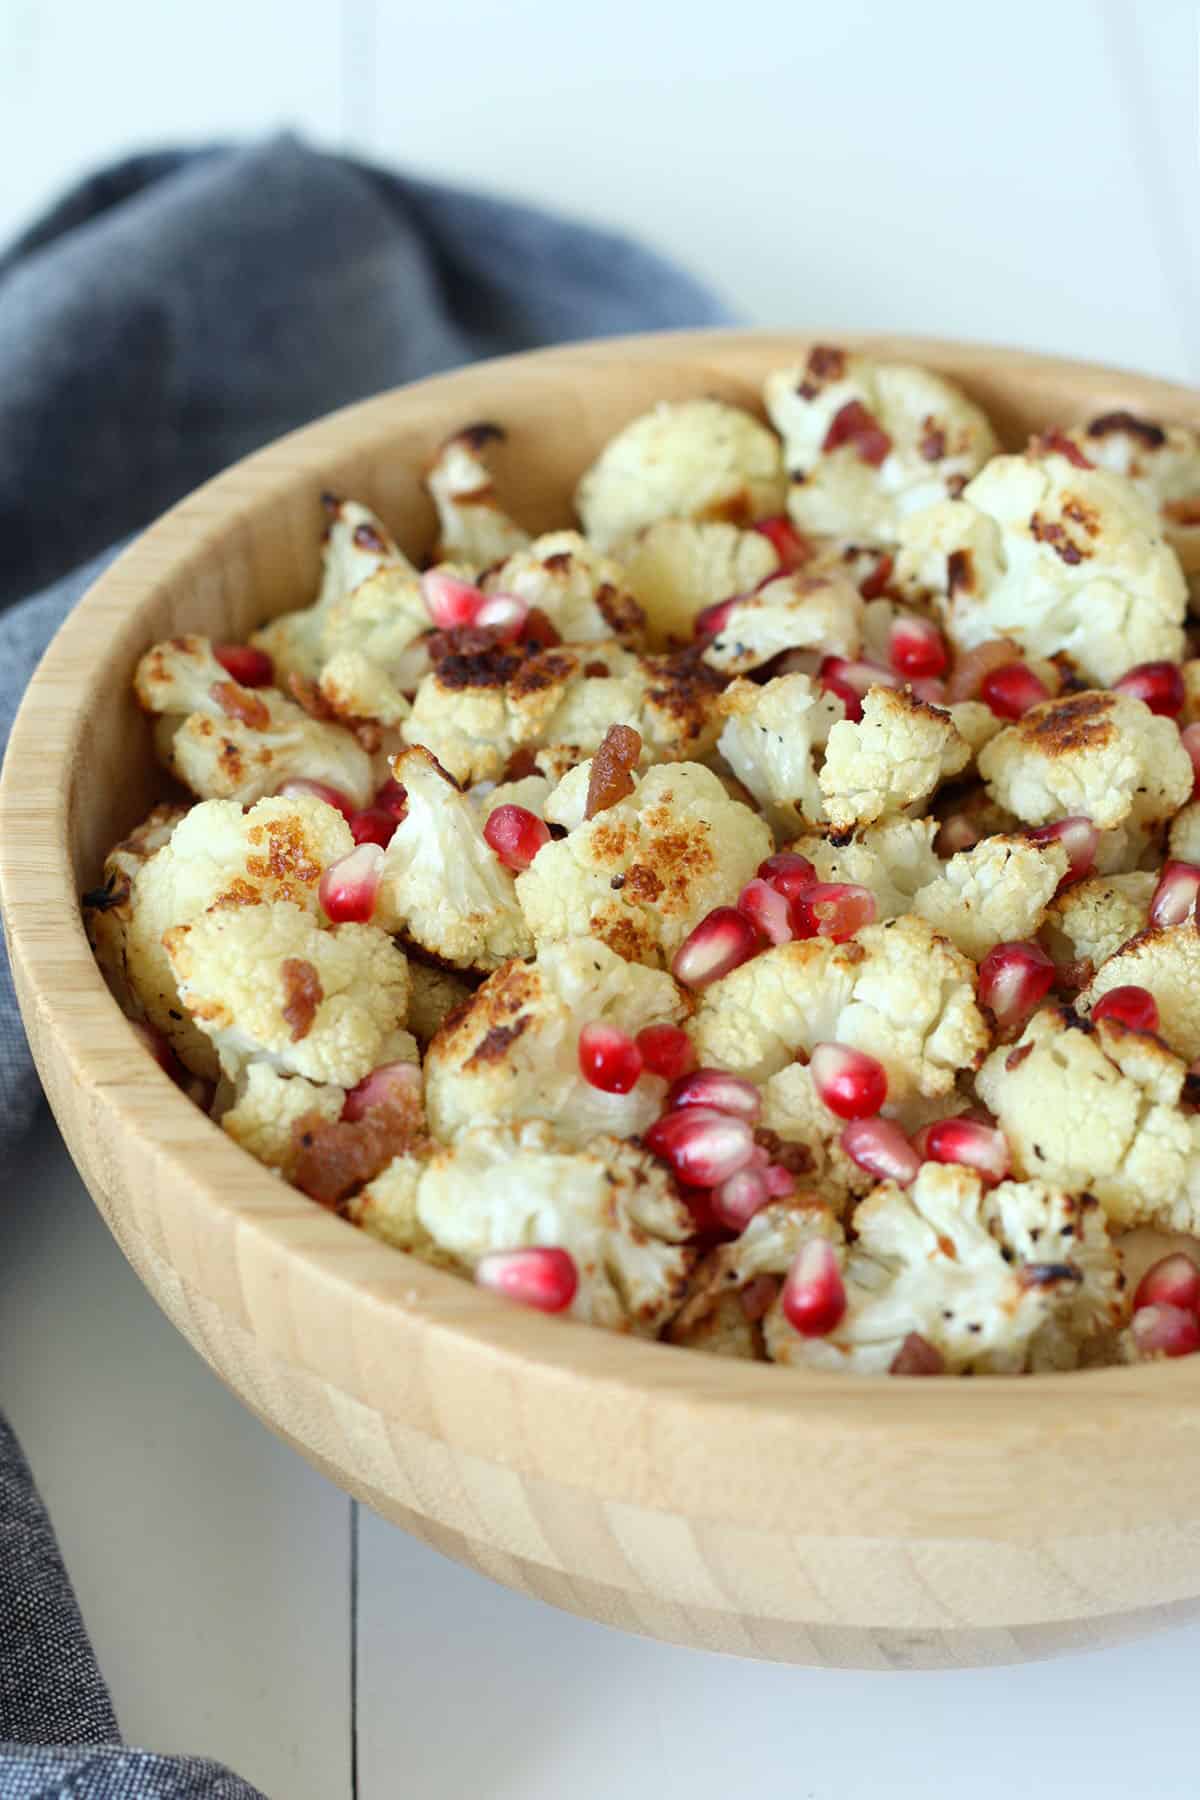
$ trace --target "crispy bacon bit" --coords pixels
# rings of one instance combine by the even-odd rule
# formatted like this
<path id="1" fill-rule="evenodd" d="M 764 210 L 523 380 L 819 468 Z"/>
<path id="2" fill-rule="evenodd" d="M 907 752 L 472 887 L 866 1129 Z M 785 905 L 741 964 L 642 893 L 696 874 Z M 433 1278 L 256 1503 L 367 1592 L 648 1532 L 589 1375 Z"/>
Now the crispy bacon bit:
<path id="1" fill-rule="evenodd" d="M 935 1376 L 944 1373 L 944 1360 L 940 1351 L 919 1333 L 911 1332 L 906 1336 L 889 1367 L 889 1374 L 900 1376 Z"/>
<path id="2" fill-rule="evenodd" d="M 946 433 L 938 424 L 931 414 L 923 420 L 922 430 L 923 434 L 918 445 L 920 454 L 924 460 L 933 463 L 941 460 L 946 455 Z"/>
<path id="3" fill-rule="evenodd" d="M 306 1037 L 311 1028 L 318 1007 L 325 995 L 315 966 L 305 958 L 286 958 L 280 968 L 285 1000 L 282 1010 L 283 1017 L 291 1029 L 291 1040 L 296 1043 Z"/>
<path id="4" fill-rule="evenodd" d="M 271 720 L 267 705 L 257 694 L 243 688 L 233 681 L 214 683 L 210 690 L 211 697 L 225 715 L 256 731 L 264 730 Z"/>
<path id="5" fill-rule="evenodd" d="M 1162 447 L 1166 441 L 1166 433 L 1159 425 L 1141 418 L 1129 411 L 1118 409 L 1099 416 L 1091 421 L 1087 427 L 1087 436 L 1094 438 L 1101 438 L 1114 433 L 1124 433 L 1139 438 L 1150 450 Z"/>
<path id="6" fill-rule="evenodd" d="M 642 749 L 641 735 L 632 727 L 616 724 L 609 727 L 605 737 L 592 759 L 584 818 L 589 819 L 619 803 L 634 791 L 635 784 L 632 771 L 636 769 Z"/>
<path id="7" fill-rule="evenodd" d="M 374 1178 L 397 1156 L 408 1153 L 423 1155 L 429 1148 L 418 1081 L 407 1090 L 393 1089 L 382 1104 L 371 1107 L 356 1120 L 329 1121 L 312 1112 L 294 1123 L 291 1134 L 297 1149 L 293 1178 L 297 1186 L 318 1203 L 334 1210 L 364 1183 Z"/>
<path id="8" fill-rule="evenodd" d="M 387 545 L 375 527 L 364 521 L 356 526 L 353 533 L 353 541 L 356 547 L 368 551 L 386 555 Z"/>
<path id="9" fill-rule="evenodd" d="M 1096 467 L 1084 454 L 1078 445 L 1063 432 L 1057 429 L 1050 429 L 1030 439 L 1029 452 L 1034 455 L 1059 454 L 1079 469 L 1091 469 Z"/>
<path id="10" fill-rule="evenodd" d="M 880 467 L 886 459 L 892 447 L 892 441 L 873 414 L 856 399 L 846 403 L 833 418 L 822 445 L 823 452 L 828 454 L 846 445 L 851 446 L 860 460 L 869 466 Z"/>

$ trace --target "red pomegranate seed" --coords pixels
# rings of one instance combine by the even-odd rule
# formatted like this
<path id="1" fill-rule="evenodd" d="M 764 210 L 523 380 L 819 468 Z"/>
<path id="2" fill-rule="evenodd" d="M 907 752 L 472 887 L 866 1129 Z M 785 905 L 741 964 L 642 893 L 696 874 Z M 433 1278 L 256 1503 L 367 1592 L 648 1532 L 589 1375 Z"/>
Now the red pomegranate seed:
<path id="1" fill-rule="evenodd" d="M 1149 923 L 1155 926 L 1168 926 L 1182 923 L 1195 913 L 1197 894 L 1200 889 L 1200 866 L 1185 862 L 1172 860 L 1164 865 L 1149 908 Z"/>
<path id="2" fill-rule="evenodd" d="M 1031 439 L 1029 448 L 1034 455 L 1060 454 L 1079 469 L 1093 469 L 1096 465 L 1089 460 L 1078 445 L 1064 433 L 1056 429 L 1050 429 Z"/>
<path id="3" fill-rule="evenodd" d="M 731 1175 L 713 1191 L 713 1211 L 718 1220 L 729 1228 L 740 1233 L 759 1210 L 768 1203 L 770 1196 L 764 1176 L 755 1169 L 743 1168 Z"/>
<path id="4" fill-rule="evenodd" d="M 829 1110 L 845 1120 L 862 1120 L 877 1114 L 886 1100 L 888 1088 L 887 1073 L 878 1060 L 862 1052 L 837 1043 L 818 1043 L 813 1050 L 808 1064 L 818 1097 Z"/>
<path id="5" fill-rule="evenodd" d="M 780 1164 L 769 1164 L 762 1172 L 769 1196 L 773 1199 L 791 1196 L 796 1190 L 796 1179 L 794 1173 Z"/>
<path id="6" fill-rule="evenodd" d="M 1186 692 L 1181 669 L 1173 661 L 1149 661 L 1131 669 L 1114 684 L 1115 690 L 1141 700 L 1154 714 L 1175 718 L 1182 711 L 1186 701 Z"/>
<path id="7" fill-rule="evenodd" d="M 322 874 L 318 889 L 319 902 L 332 923 L 354 922 L 368 922 L 373 914 L 380 884 L 384 853 L 377 843 L 362 843 L 354 850 L 329 866 Z"/>
<path id="8" fill-rule="evenodd" d="M 680 1180 L 691 1186 L 714 1188 L 751 1162 L 756 1147 L 751 1126 L 745 1120 L 710 1108 L 688 1107 L 664 1114 L 649 1127 L 643 1136 L 647 1148 L 667 1162 Z"/>
<path id="9" fill-rule="evenodd" d="M 704 987 L 735 969 L 763 948 L 763 941 L 753 924 L 734 907 L 720 907 L 709 913 L 690 933 L 676 953 L 670 970 L 679 982 L 694 989 Z"/>
<path id="10" fill-rule="evenodd" d="M 405 788 L 392 777 L 380 787 L 374 799 L 372 807 L 389 813 L 397 823 L 404 819 L 407 812 L 407 793 Z"/>
<path id="11" fill-rule="evenodd" d="M 1161 1356 L 1172 1358 L 1193 1354 L 1200 1346 L 1200 1320 L 1194 1312 L 1166 1304 L 1151 1304 L 1134 1311 L 1131 1323 L 1133 1341 L 1140 1355 L 1147 1358 Z"/>
<path id="12" fill-rule="evenodd" d="M 781 1295 L 782 1310 L 792 1327 L 805 1337 L 821 1337 L 833 1330 L 845 1315 L 847 1300 L 841 1273 L 834 1247 L 825 1238 L 813 1238 L 803 1245 L 789 1271 Z"/>
<path id="13" fill-rule="evenodd" d="M 762 878 L 756 878 L 745 886 L 738 897 L 737 910 L 750 920 L 764 938 L 771 944 L 781 944 L 790 941 L 793 935 L 789 901 L 779 889 Z"/>
<path id="14" fill-rule="evenodd" d="M 545 822 L 526 808 L 511 803 L 499 806 L 490 813 L 483 827 L 483 837 L 502 863 L 510 869 L 520 871 L 528 868 L 538 853 L 550 840 L 550 831 Z"/>
<path id="15" fill-rule="evenodd" d="M 793 930 L 796 937 L 807 938 L 817 935 L 839 942 L 846 941 L 859 930 L 875 920 L 878 910 L 876 898 L 868 888 L 853 884 L 816 882 L 804 889 L 793 905 Z"/>
<path id="16" fill-rule="evenodd" d="M 379 1066 L 346 1093 L 341 1116 L 344 1121 L 356 1122 L 372 1110 L 390 1104 L 403 1104 L 409 1108 L 420 1095 L 422 1084 L 420 1067 L 412 1063 L 396 1062 Z"/>
<path id="17" fill-rule="evenodd" d="M 802 891 L 817 880 L 816 870 L 808 858 L 794 852 L 779 852 L 765 859 L 758 867 L 756 873 L 758 878 L 769 883 L 790 901 L 795 900 Z"/>
<path id="18" fill-rule="evenodd" d="M 1057 888 L 1059 892 L 1083 879 L 1092 871 L 1099 842 L 1099 832 L 1087 816 L 1074 816 L 1027 831 L 1030 840 L 1037 843 L 1060 842 L 1068 855 L 1068 870 Z"/>
<path id="19" fill-rule="evenodd" d="M 667 1109 L 672 1110 L 700 1106 L 742 1118 L 753 1124 L 761 1115 L 761 1096 L 757 1087 L 747 1079 L 713 1068 L 701 1068 L 685 1075 L 673 1084 L 667 1095 Z M 761 1163 L 766 1166 L 767 1156 L 764 1150 Z"/>
<path id="20" fill-rule="evenodd" d="M 520 637 L 527 621 L 530 609 L 526 602 L 516 597 L 502 594 L 494 594 L 486 597 L 478 607 L 472 622 L 476 629 L 493 629 L 507 639 L 515 640 Z"/>
<path id="21" fill-rule="evenodd" d="M 910 681 L 909 685 L 916 696 L 927 703 L 942 707 L 946 706 L 946 683 L 938 678 L 917 678 Z"/>
<path id="22" fill-rule="evenodd" d="M 635 1042 L 642 1055 L 645 1068 L 652 1074 L 674 1081 L 686 1074 L 695 1066 L 695 1052 L 691 1040 L 683 1030 L 670 1024 L 658 1024 L 643 1028 L 637 1035 Z"/>
<path id="23" fill-rule="evenodd" d="M 1034 706 L 1050 698 L 1050 691 L 1034 672 L 1023 663 L 1009 662 L 991 670 L 984 677 L 980 685 L 980 697 L 998 717 L 1015 720 L 1019 719 Z"/>
<path id="24" fill-rule="evenodd" d="M 823 659 L 818 670 L 818 678 L 822 683 L 837 681 L 849 688 L 861 699 L 872 687 L 881 686 L 898 689 L 904 685 L 904 678 L 894 670 L 866 659 L 848 659 L 830 655 Z"/>
<path id="25" fill-rule="evenodd" d="M 779 558 L 780 572 L 790 572 L 796 570 L 812 559 L 813 549 L 808 539 L 798 531 L 789 518 L 783 515 L 776 515 L 757 521 L 752 528 L 768 539 L 774 547 Z"/>
<path id="26" fill-rule="evenodd" d="M 1200 791 L 1200 723 L 1193 723 L 1183 728 L 1180 735 L 1182 744 L 1191 759 L 1194 773 L 1192 795 L 1194 799 Z"/>
<path id="27" fill-rule="evenodd" d="M 939 857 L 948 858 L 959 852 L 973 847 L 980 842 L 981 833 L 966 814 L 950 814 L 941 823 L 935 841 L 935 852 Z"/>
<path id="28" fill-rule="evenodd" d="M 1147 1305 L 1167 1305 L 1200 1315 L 1200 1269 L 1185 1253 L 1177 1252 L 1159 1260 L 1144 1273 L 1133 1295 L 1133 1307 L 1135 1311 Z"/>
<path id="29" fill-rule="evenodd" d="M 351 820 L 357 810 L 353 802 L 347 795 L 327 784 L 302 778 L 294 778 L 282 784 L 276 792 L 279 797 L 295 797 L 299 795 L 308 795 L 322 800 L 340 812 L 347 821 Z"/>
<path id="30" fill-rule="evenodd" d="M 442 571 L 434 569 L 425 572 L 420 579 L 421 591 L 432 622 L 441 630 L 450 630 L 456 627 L 475 625 L 480 608 L 486 603 L 487 597 L 476 587 Z"/>
<path id="31" fill-rule="evenodd" d="M 862 719 L 862 703 L 859 695 L 851 686 L 839 677 L 828 674 L 818 674 L 819 684 L 823 691 L 829 693 L 842 702 L 846 719 L 853 723 Z"/>
<path id="32" fill-rule="evenodd" d="M 972 1119 L 953 1118 L 938 1121 L 923 1130 L 923 1154 L 927 1160 L 966 1166 L 976 1171 L 990 1185 L 1005 1179 L 1010 1172 L 1011 1162 L 1008 1144 L 1002 1132 Z"/>
<path id="33" fill-rule="evenodd" d="M 936 1376 L 944 1373 L 944 1359 L 941 1352 L 919 1333 L 912 1332 L 907 1334 L 889 1367 L 888 1375 L 901 1376 Z"/>
<path id="34" fill-rule="evenodd" d="M 253 646 L 238 644 L 213 644 L 214 657 L 236 683 L 244 687 L 255 688 L 270 686 L 274 681 L 274 665 L 271 656 L 266 652 Z"/>
<path id="35" fill-rule="evenodd" d="M 763 1318 L 773 1304 L 778 1294 L 780 1285 L 778 1278 L 767 1273 L 753 1278 L 741 1289 L 738 1298 L 743 1315 L 751 1324 Z"/>
<path id="36" fill-rule="evenodd" d="M 1026 940 L 997 944 L 979 963 L 977 992 L 979 1003 L 991 1011 L 1001 1029 L 1008 1031 L 1028 1017 L 1042 1001 L 1055 981 L 1055 964 L 1038 944 Z"/>
<path id="37" fill-rule="evenodd" d="M 349 820 L 350 830 L 356 844 L 373 843 L 386 849 L 396 829 L 398 822 L 392 813 L 381 808 L 369 808 L 353 815 Z"/>
<path id="38" fill-rule="evenodd" d="M 693 623 L 693 633 L 696 638 L 711 638 L 716 636 L 724 629 L 732 609 L 741 596 L 735 595 L 725 600 L 714 603 L 702 609 L 696 616 Z"/>
<path id="39" fill-rule="evenodd" d="M 623 1094 L 629 1092 L 637 1082 L 643 1070 L 643 1055 L 631 1035 L 604 1022 L 589 1022 L 580 1031 L 578 1042 L 578 1061 L 581 1074 L 588 1084 L 604 1092 Z"/>
<path id="40" fill-rule="evenodd" d="M 841 1147 L 853 1161 L 880 1180 L 891 1180 L 905 1186 L 914 1179 L 921 1165 L 921 1158 L 898 1125 L 879 1116 L 852 1120 L 845 1126 L 841 1135 Z"/>
<path id="41" fill-rule="evenodd" d="M 859 592 L 864 600 L 873 600 L 881 597 L 885 592 L 894 567 L 894 559 L 891 554 L 883 553 L 879 558 L 873 571 L 859 583 Z"/>
<path id="42" fill-rule="evenodd" d="M 1002 638 L 987 641 L 957 656 L 947 686 L 947 697 L 951 704 L 978 697 L 983 679 L 993 670 L 1019 659 L 1020 648 L 1013 639 Z"/>
<path id="43" fill-rule="evenodd" d="M 1115 1019 L 1133 1031 L 1155 1033 L 1159 1026 L 1159 1012 L 1154 996 L 1142 986 L 1124 985 L 1108 990 L 1093 1007 L 1091 1016 L 1094 1021 L 1103 1018 Z"/>
<path id="44" fill-rule="evenodd" d="M 562 1312 L 570 1306 L 578 1289 L 578 1275 L 574 1260 L 567 1251 L 557 1247 L 536 1247 L 532 1248 L 490 1253 L 481 1259 L 475 1270 L 475 1281 L 510 1300 L 543 1312 L 552 1313 Z"/>
<path id="45" fill-rule="evenodd" d="M 939 677 L 945 671 L 948 659 L 946 643 L 942 635 L 930 621 L 917 616 L 900 616 L 892 623 L 889 642 L 889 655 L 893 669 L 910 678 Z"/>
<path id="46" fill-rule="evenodd" d="M 881 467 L 892 448 L 892 442 L 875 417 L 860 401 L 852 400 L 844 404 L 833 417 L 822 445 L 823 452 L 830 453 L 846 445 L 851 445 L 858 459 L 872 467 Z"/>

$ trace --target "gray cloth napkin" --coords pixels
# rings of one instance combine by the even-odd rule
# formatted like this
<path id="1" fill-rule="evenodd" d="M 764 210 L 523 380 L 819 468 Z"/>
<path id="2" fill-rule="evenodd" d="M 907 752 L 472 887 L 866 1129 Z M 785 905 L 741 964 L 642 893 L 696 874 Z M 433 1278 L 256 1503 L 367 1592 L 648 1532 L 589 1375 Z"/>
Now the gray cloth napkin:
<path id="1" fill-rule="evenodd" d="M 328 410 L 387 387 L 491 355 L 588 336 L 729 322 L 727 309 L 687 276 L 629 241 L 511 205 L 324 155 L 286 136 L 253 147 L 143 155 L 96 174 L 0 256 L 0 738 L 5 744 L 20 697 L 51 634 L 126 538 L 173 501 L 237 457 Z M 15 1439 L 0 1418 L 0 1797 L 19 1800 L 253 1800 L 255 1790 L 213 1763 L 125 1749 L 47 1518 Z M 39 1093 L 4 959 L 0 984 L 0 1151 L 30 1124 Z"/>

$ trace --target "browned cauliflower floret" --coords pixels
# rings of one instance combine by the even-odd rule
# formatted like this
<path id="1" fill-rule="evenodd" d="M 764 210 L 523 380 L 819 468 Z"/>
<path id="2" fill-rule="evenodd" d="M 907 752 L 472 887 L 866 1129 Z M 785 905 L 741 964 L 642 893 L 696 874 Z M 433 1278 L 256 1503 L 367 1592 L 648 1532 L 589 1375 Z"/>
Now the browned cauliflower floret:
<path id="1" fill-rule="evenodd" d="M 565 1142 L 542 1120 L 481 1126 L 463 1133 L 451 1147 L 437 1147 L 426 1161 L 403 1157 L 374 1179 L 346 1210 L 365 1229 L 426 1259 L 450 1264 L 470 1273 L 488 1253 L 534 1246 L 563 1248 L 572 1256 L 580 1279 L 570 1316 L 613 1329 L 654 1336 L 679 1307 L 696 1254 L 686 1243 L 695 1226 L 666 1169 L 637 1145 L 598 1134 L 579 1146 Z"/>
<path id="2" fill-rule="evenodd" d="M 526 549 L 517 551 L 482 581 L 485 592 L 514 596 L 543 612 L 566 643 L 613 639 L 632 649 L 641 647 L 646 622 L 641 606 L 626 586 L 626 575 L 620 564 L 597 550 L 575 531 L 555 531 L 539 537 Z"/>
<path id="3" fill-rule="evenodd" d="M 248 689 L 233 681 L 214 656 L 207 638 L 187 636 L 157 644 L 140 661 L 134 681 L 138 700 L 146 711 L 159 716 L 154 739 L 163 765 L 202 798 L 232 799 L 246 804 L 277 791 L 286 781 L 301 778 L 322 782 L 345 793 L 356 806 L 365 806 L 373 789 L 370 758 L 346 729 L 316 719 L 273 688 Z"/>
<path id="4" fill-rule="evenodd" d="M 736 598 L 703 648 L 704 662 L 728 674 L 745 674 L 786 651 L 809 650 L 847 657 L 857 656 L 863 633 L 863 601 L 848 577 L 836 570 L 819 573 L 803 570 L 778 576 L 757 589 Z"/>
<path id="5" fill-rule="evenodd" d="M 951 1093 L 958 1071 L 977 1066 L 988 1046 L 988 1032 L 975 1001 L 973 964 L 922 919 L 909 915 L 862 929 L 855 938 L 840 944 L 824 938 L 795 941 L 770 948 L 704 989 L 691 1030 L 700 1061 L 762 1081 L 785 1067 L 798 1052 L 809 1054 L 818 1042 L 837 1041 L 880 1059 L 888 1073 L 889 1101 L 898 1102 L 916 1094 L 931 1097 Z"/>
<path id="6" fill-rule="evenodd" d="M 782 839 L 792 836 L 806 824 L 821 822 L 826 815 L 816 770 L 816 757 L 845 713 L 842 701 L 823 691 L 804 673 L 776 677 L 761 686 L 745 678 L 735 679 L 720 697 L 720 709 L 726 720 L 716 746 L 729 767 L 764 810 Z"/>
<path id="7" fill-rule="evenodd" d="M 768 412 L 784 439 L 785 459 L 791 482 L 787 507 L 793 520 L 805 531 L 892 543 L 906 514 L 957 493 L 995 451 L 996 441 L 987 417 L 954 385 L 928 370 L 907 365 L 884 363 L 832 346 L 815 346 L 804 365 L 777 370 L 766 379 L 765 395 Z"/>
<path id="8" fill-rule="evenodd" d="M 1060 843 L 1037 844 L 1022 836 L 994 836 L 950 857 L 941 875 L 915 893 L 911 908 L 978 963 L 997 943 L 1033 938 L 1068 868 L 1068 855 Z"/>
<path id="9" fill-rule="evenodd" d="M 878 687 L 870 689 L 863 701 L 860 721 L 842 720 L 831 729 L 819 781 L 826 817 L 837 830 L 868 823 L 927 799 L 942 781 L 962 770 L 970 759 L 970 751 L 945 710 L 917 698 L 909 691 Z"/>
<path id="10" fill-rule="evenodd" d="M 779 569 L 779 557 L 765 535 L 727 523 L 666 519 L 653 524 L 618 548 L 626 582 L 645 612 L 650 643 L 662 647 L 691 641 L 697 615 L 708 606 L 752 591 Z"/>
<path id="11" fill-rule="evenodd" d="M 463 978 L 452 971 L 411 958 L 409 962 L 410 988 L 407 1025 L 423 1051 L 450 1014 L 471 1000 L 475 990 Z"/>
<path id="12" fill-rule="evenodd" d="M 1104 876 L 1094 876 L 1067 888 L 1048 908 L 1041 938 L 1058 966 L 1072 965 L 1085 981 L 1090 978 L 1086 971 L 1098 969 L 1115 951 L 1144 928 L 1158 877 L 1151 872 L 1135 871 Z"/>
<path id="13" fill-rule="evenodd" d="M 774 846 L 766 822 L 728 795 L 716 776 L 696 763 L 653 766 L 637 783 L 630 797 L 576 824 L 563 839 L 547 844 L 517 881 L 517 893 L 529 929 L 539 944 L 596 936 L 629 961 L 654 965 L 668 962 L 693 927 L 714 907 L 731 902 Z M 563 784 L 586 789 L 588 765 L 581 765 Z M 554 795 L 547 804 L 547 817 L 554 817 Z"/>
<path id="14" fill-rule="evenodd" d="M 1107 958 L 1077 1002 L 1080 1011 L 1087 1015 L 1095 1003 L 1113 988 L 1128 985 L 1144 988 L 1153 996 L 1159 1010 L 1159 1033 L 1173 1051 L 1189 1063 L 1200 1057 L 1200 935 L 1193 917 L 1179 924 L 1142 929 Z"/>
<path id="15" fill-rule="evenodd" d="M 340 1118 L 346 1091 L 342 1086 L 313 1083 L 298 1075 L 284 1076 L 267 1062 L 252 1062 L 244 1069 L 235 1103 L 221 1117 L 222 1128 L 256 1159 L 291 1179 L 299 1150 L 294 1126 L 302 1119 L 314 1116 L 332 1123 Z"/>
<path id="16" fill-rule="evenodd" d="M 1168 836 L 1168 854 L 1171 859 L 1200 865 L 1200 802 L 1192 802 L 1181 809 L 1172 820 Z"/>
<path id="17" fill-rule="evenodd" d="M 534 964 L 512 961 L 495 972 L 434 1039 L 426 1063 L 426 1102 L 433 1135 L 447 1140 L 485 1120 L 505 1122 L 535 1117 L 554 1125 L 564 1142 L 580 1142 L 602 1131 L 616 1137 L 642 1133 L 662 1111 L 666 1083 L 646 1073 L 627 1094 L 603 1092 L 588 1084 L 580 1073 L 578 1044 L 583 1024 L 607 1022 L 632 1035 L 648 1024 L 677 1023 L 687 1015 L 688 1003 L 669 974 L 628 963 L 596 939 L 543 945 Z"/>
<path id="18" fill-rule="evenodd" d="M 169 841 L 176 826 L 185 816 L 185 808 L 166 803 L 156 806 L 140 825 L 109 852 L 104 861 L 102 883 L 82 896 L 84 922 L 90 946 L 115 998 L 128 1016 L 137 1018 L 145 1011 L 131 983 L 127 968 L 127 940 L 132 911 L 132 882 L 144 864 Z"/>
<path id="19" fill-rule="evenodd" d="M 943 877 L 943 865 L 931 846 L 938 824 L 933 818 L 913 818 L 897 815 L 858 830 L 848 837 L 843 833 L 822 836 L 812 831 L 796 839 L 787 848 L 811 861 L 820 882 L 857 884 L 869 888 L 876 898 L 879 919 L 884 920 L 912 910 L 914 895 Z"/>
<path id="20" fill-rule="evenodd" d="M 1168 818 L 1191 795 L 1193 768 L 1173 720 L 1153 714 L 1143 702 L 1124 693 L 1087 691 L 1038 704 L 993 739 L 979 756 L 979 768 L 994 799 L 1033 826 L 1068 816 L 1085 815 L 1101 830 L 1129 821 L 1138 826 Z"/>
<path id="21" fill-rule="evenodd" d="M 696 1266 L 686 1302 L 667 1333 L 672 1343 L 717 1354 L 762 1360 L 765 1356 L 762 1321 L 802 1245 L 819 1236 L 842 1248 L 844 1235 L 829 1208 L 808 1199 L 773 1202 L 756 1213 L 737 1239 L 714 1250 Z"/>
<path id="22" fill-rule="evenodd" d="M 1200 1226 L 1200 1117 L 1180 1107 L 1186 1065 L 1155 1038 L 1105 1018 L 1090 1026 L 1066 1008 L 1048 1007 L 1033 1016 L 1017 1044 L 998 1047 L 979 1072 L 976 1084 L 979 1096 L 996 1117 L 1008 1141 L 1017 1175 L 1040 1179 L 1070 1192 L 1092 1192 L 1118 1226 L 1149 1224 L 1196 1233 Z"/>
<path id="23" fill-rule="evenodd" d="M 665 519 L 717 520 L 742 525 L 782 511 L 786 486 L 779 441 L 767 427 L 743 409 L 713 398 L 663 403 L 634 420 L 610 440 L 579 483 L 575 502 L 587 537 L 606 551 L 646 526 Z"/>
<path id="24" fill-rule="evenodd" d="M 530 536 L 511 520 L 499 502 L 484 453 L 489 446 L 503 441 L 506 433 L 494 424 L 482 423 L 464 427 L 444 444 L 427 472 L 426 484 L 438 516 L 439 533 L 434 560 L 454 559 L 482 570 L 526 548 Z"/>
<path id="25" fill-rule="evenodd" d="M 1095 416 L 1090 422 L 1067 433 L 1090 462 L 1127 478 L 1158 514 L 1166 541 L 1174 548 L 1186 572 L 1194 572 L 1200 564 L 1200 435 L 1193 426 L 1152 422 L 1122 409 Z"/>
<path id="26" fill-rule="evenodd" d="M 172 926 L 163 937 L 183 1005 L 214 1044 L 223 1072 L 235 1078 L 250 1061 L 269 1061 L 277 1070 L 319 1083 L 351 1087 L 384 1061 L 393 1060 L 393 1037 L 404 1024 L 408 994 L 407 962 L 388 936 L 374 926 L 349 923 L 324 930 L 304 907 L 286 899 L 254 905 L 212 908 L 191 923 Z"/>

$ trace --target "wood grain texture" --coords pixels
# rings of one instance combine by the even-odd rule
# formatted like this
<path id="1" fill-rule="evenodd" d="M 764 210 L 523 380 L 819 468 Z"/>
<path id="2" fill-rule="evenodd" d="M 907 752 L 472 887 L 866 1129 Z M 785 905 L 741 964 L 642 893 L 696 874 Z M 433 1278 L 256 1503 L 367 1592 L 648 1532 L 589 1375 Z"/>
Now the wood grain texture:
<path id="1" fill-rule="evenodd" d="M 654 399 L 715 392 L 754 406 L 762 373 L 806 348 L 796 336 L 724 333 L 627 340 L 504 360 L 380 397 L 291 436 L 206 485 L 147 532 L 98 583 L 50 647 L 17 720 L 0 790 L 0 894 L 24 1016 L 47 1091 L 73 1156 L 122 1249 L 171 1319 L 250 1408 L 338 1483 L 449 1554 L 553 1604 L 677 1642 L 802 1663 L 884 1668 L 1008 1662 L 1135 1634 L 1200 1611 L 1200 1365 L 1189 1363 L 1038 1378 L 905 1383 L 834 1378 L 712 1358 L 530 1315 L 371 1241 L 268 1175 L 177 1092 L 140 1047 L 106 991 L 84 939 L 76 896 L 157 790 L 147 729 L 127 696 L 134 661 L 151 640 L 187 627 L 227 639 L 310 595 L 318 572 L 321 487 L 367 499 L 415 554 L 432 531 L 418 471 L 446 433 L 474 419 L 495 418 L 509 429 L 498 484 L 515 513 L 532 528 L 562 520 L 574 479 L 607 435 Z M 1200 411 L 1190 391 L 1131 375 L 1001 350 L 875 338 L 874 348 L 924 362 L 959 378 L 1015 444 L 1032 428 L 1116 404 L 1178 420 Z"/>

